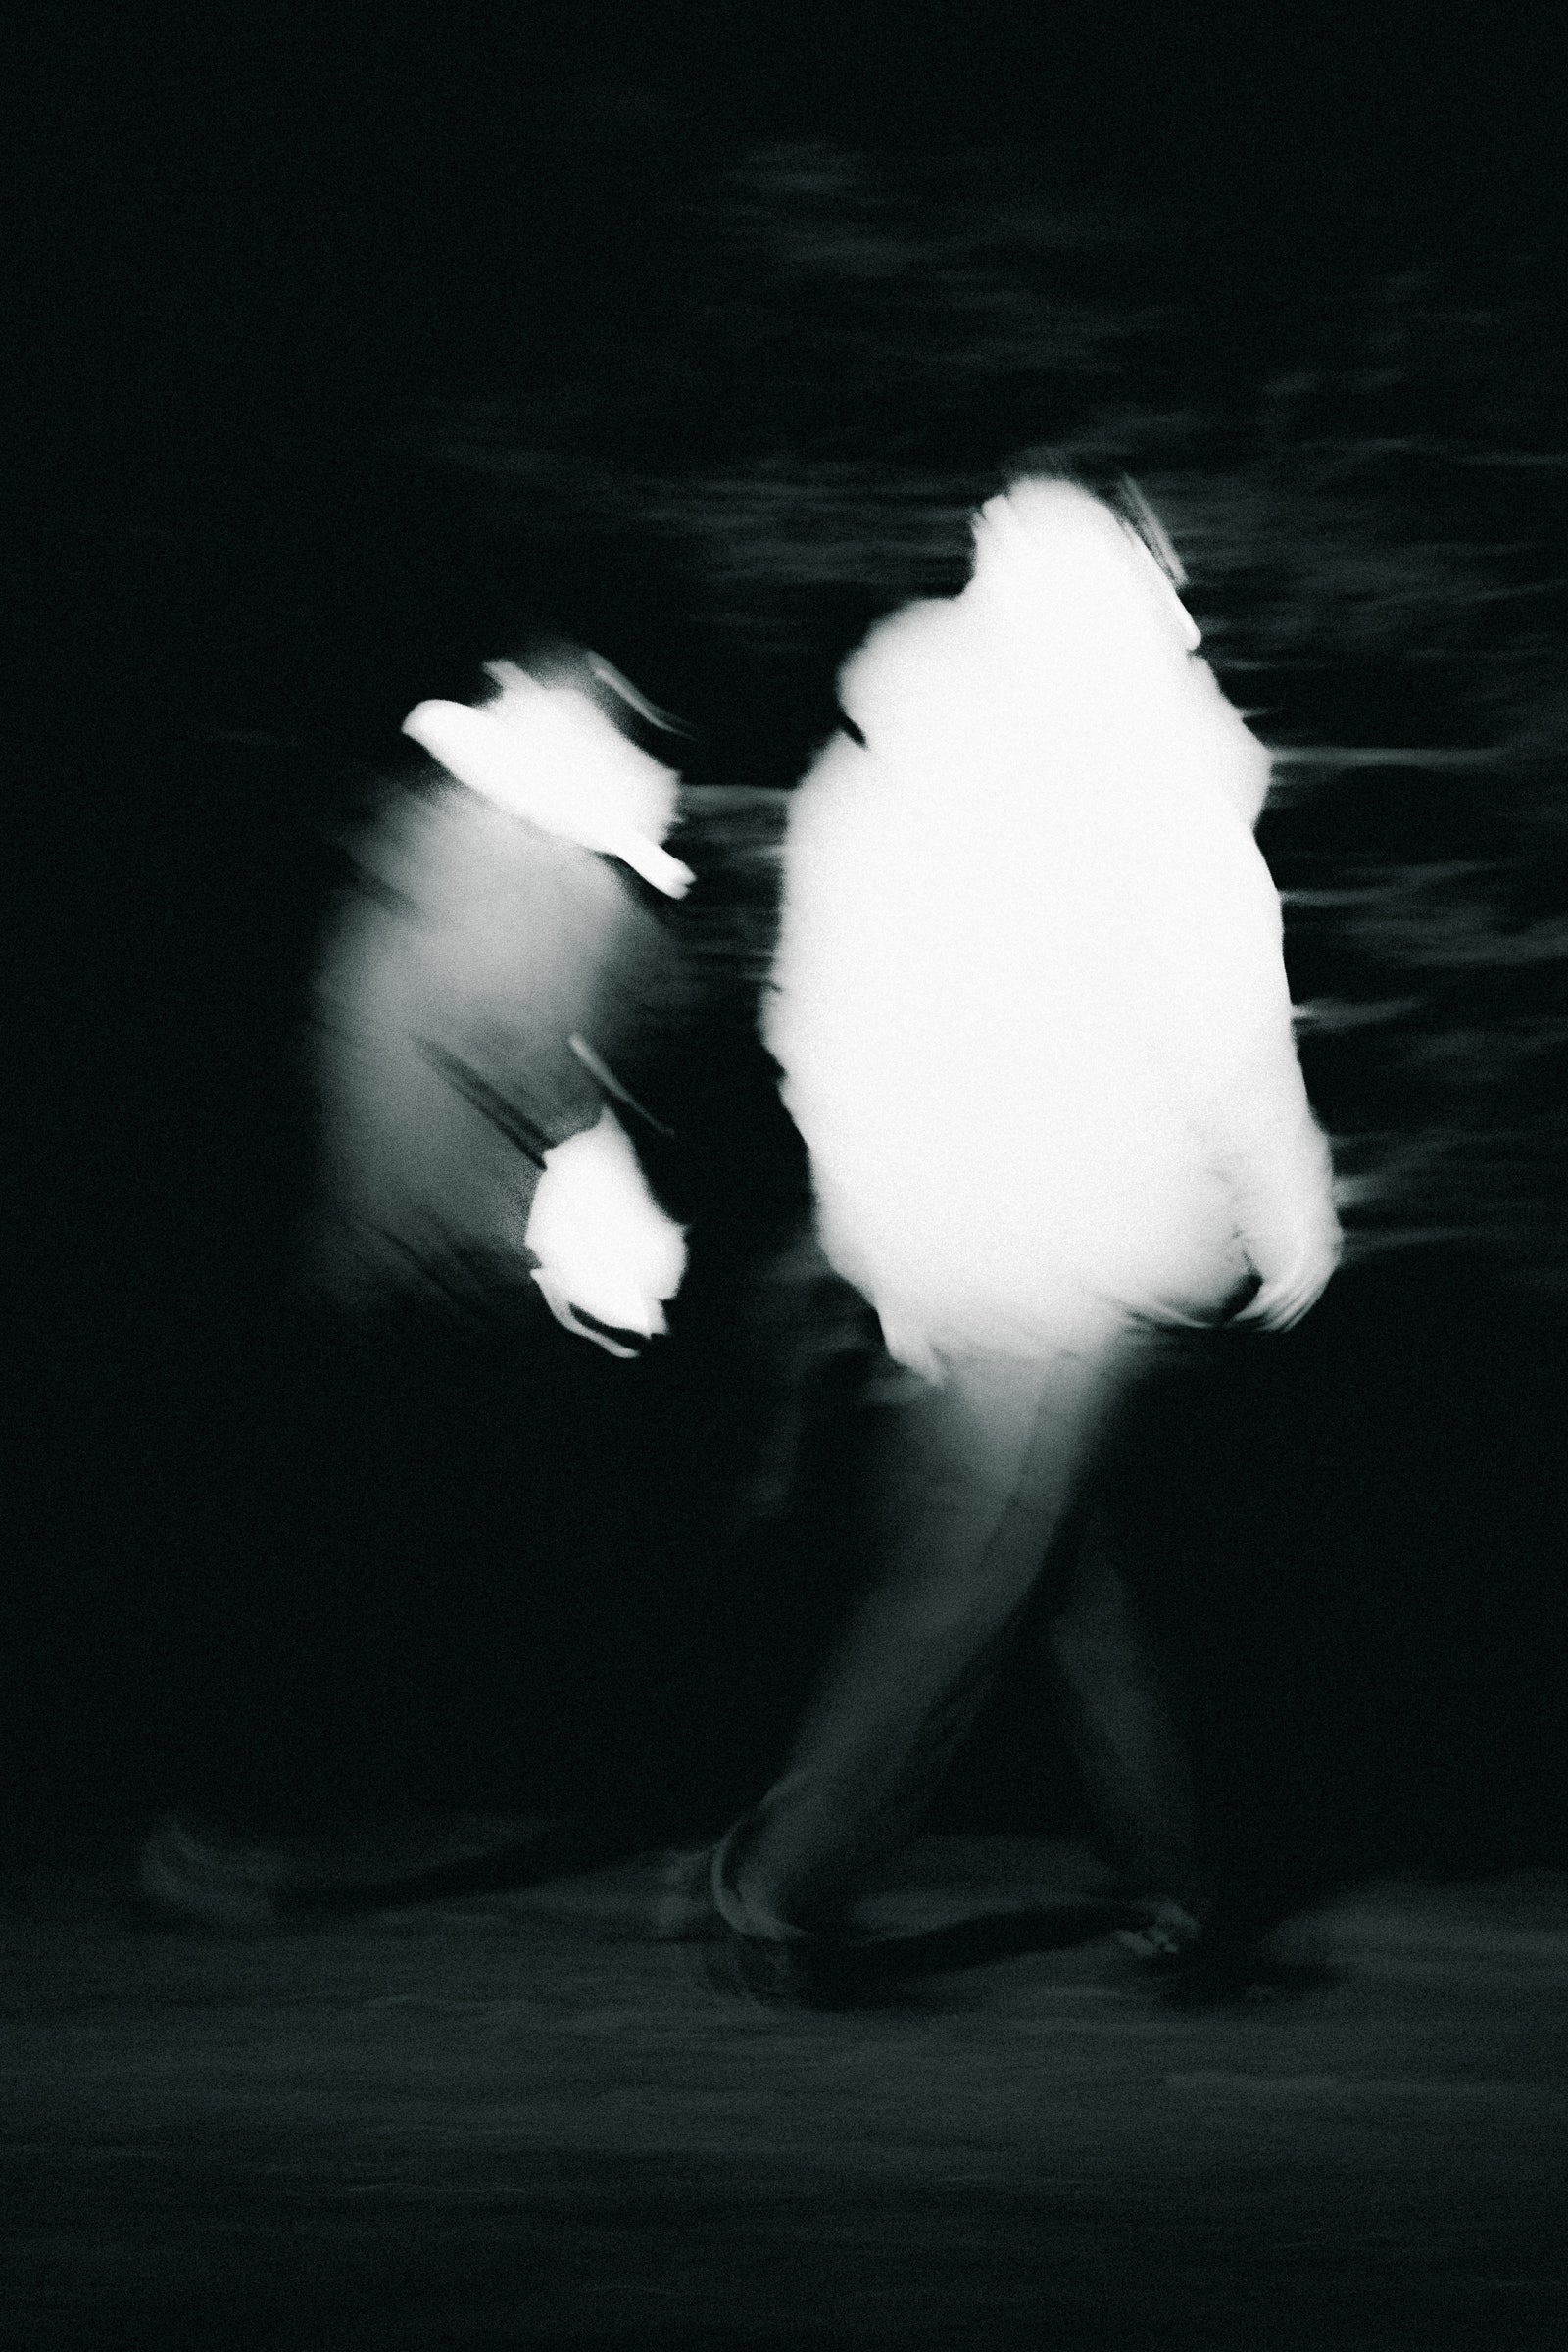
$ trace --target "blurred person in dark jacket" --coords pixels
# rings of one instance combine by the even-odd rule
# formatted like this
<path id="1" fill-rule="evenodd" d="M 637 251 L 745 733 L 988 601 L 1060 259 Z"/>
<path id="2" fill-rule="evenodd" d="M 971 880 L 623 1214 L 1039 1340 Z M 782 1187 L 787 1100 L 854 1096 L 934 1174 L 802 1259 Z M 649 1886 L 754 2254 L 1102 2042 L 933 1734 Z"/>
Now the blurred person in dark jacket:
<path id="1" fill-rule="evenodd" d="M 669 724 L 600 656 L 559 644 L 488 669 L 494 692 L 477 706 L 425 701 L 404 722 L 428 764 L 388 788 L 351 845 L 351 876 L 322 935 L 310 1038 L 318 1107 L 317 1207 L 307 1242 L 312 1339 L 300 1380 L 319 1401 L 322 1492 L 352 1549 L 407 1551 L 416 1591 L 439 1572 L 416 1555 L 485 1541 L 442 1526 L 430 1469 L 480 1527 L 491 1496 L 521 1488 L 575 1555 L 550 1572 L 590 1592 L 635 1494 L 648 1389 L 635 1367 L 662 1346 L 686 1268 L 693 1142 L 678 1074 L 696 1058 L 700 977 L 667 916 L 695 877 L 663 845 L 678 810 Z M 240 1922 L 301 1886 L 300 1857 L 252 1846 L 235 1851 L 169 1819 L 143 1853 L 142 1889 L 163 1908 Z M 453 1860 L 511 1832 L 464 1818 L 434 1840 L 416 1831 L 372 1847 L 372 1856 Z M 381 1639 L 362 1666 L 362 1678 L 421 1670 Z M 460 1653 L 474 1593 L 455 1595 L 447 1612 Z M 328 1841 L 305 1874 L 324 1883 L 344 1866 Z M 438 1637 L 423 1673 L 451 1673 Z M 549 1607 L 549 1577 L 522 1609 Z M 637 1641 L 625 1611 L 618 1649 Z"/>
<path id="2" fill-rule="evenodd" d="M 531 1280 L 563 1325 L 614 1353 L 659 1335 L 685 1263 L 681 1232 L 651 1195 L 627 1127 L 647 1135 L 660 1125 L 630 1083 L 657 1066 L 691 994 L 680 949 L 650 906 L 651 894 L 679 899 L 694 878 L 662 845 L 675 815 L 677 778 L 604 710 L 607 697 L 629 703 L 631 691 L 594 656 L 564 676 L 491 663 L 498 694 L 477 709 L 446 701 L 420 704 L 404 727 L 438 764 L 424 790 L 399 795 L 356 851 L 357 882 L 318 973 L 317 1029 L 324 1160 L 318 1268 L 326 1288 L 350 1304 L 442 1279 L 459 1267 L 480 1287 Z"/>

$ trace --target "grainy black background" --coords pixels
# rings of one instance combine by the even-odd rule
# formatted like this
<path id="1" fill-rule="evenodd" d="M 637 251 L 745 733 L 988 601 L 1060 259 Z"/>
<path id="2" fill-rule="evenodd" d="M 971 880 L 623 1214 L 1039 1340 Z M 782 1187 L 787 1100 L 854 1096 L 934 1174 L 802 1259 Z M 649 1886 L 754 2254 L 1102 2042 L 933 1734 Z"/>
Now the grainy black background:
<path id="1" fill-rule="evenodd" d="M 1550 1402 L 1560 1340 L 1564 899 L 1560 89 L 1548 12 L 1244 10 L 649 10 L 403 9 L 354 27 L 329 12 L 128 12 L 43 42 L 22 120 L 21 479 L 7 565 L 24 672 L 12 810 L 23 1190 L 15 1268 L 24 1481 L 5 1741 L 35 1827 L 185 1801 L 255 1818 L 345 1804 L 616 1802 L 655 1779 L 682 1817 L 719 1816 L 765 1769 L 841 1591 L 828 1531 L 726 1552 L 691 1462 L 725 1476 L 680 1380 L 570 1363 L 361 1362 L 329 1425 L 312 1403 L 339 1378 L 284 1303 L 311 1142 L 297 1028 L 343 821 L 398 749 L 402 713 L 540 624 L 580 633 L 697 728 L 693 780 L 787 785 L 823 730 L 835 664 L 877 611 L 961 578 L 966 512 L 1006 457 L 1035 442 L 1136 471 L 1173 523 L 1220 674 L 1271 743 L 1425 754 L 1388 765 L 1292 764 L 1263 838 L 1292 901 L 1291 952 L 1312 1086 L 1354 1176 L 1356 1255 L 1300 1336 L 1217 1369 L 1141 1457 L 1153 1597 L 1177 1646 L 1233 1838 L 1292 1832 L 1334 1855 L 1553 1855 L 1560 1839 L 1561 1479 Z M 1021 1676 L 957 1780 L 954 1821 L 1076 1827 L 1075 1804 Z"/>

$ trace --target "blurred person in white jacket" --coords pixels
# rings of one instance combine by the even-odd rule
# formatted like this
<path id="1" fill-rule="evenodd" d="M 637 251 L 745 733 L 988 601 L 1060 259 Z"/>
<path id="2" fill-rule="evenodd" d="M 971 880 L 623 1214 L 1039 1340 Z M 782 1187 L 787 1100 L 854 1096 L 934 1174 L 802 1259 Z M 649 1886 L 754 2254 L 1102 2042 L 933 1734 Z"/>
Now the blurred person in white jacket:
<path id="1" fill-rule="evenodd" d="M 1268 788 L 1269 760 L 1201 662 L 1174 558 L 1146 508 L 1137 526 L 1068 479 L 1024 478 L 977 516 L 972 580 L 958 597 L 908 608 L 874 630 L 840 678 L 847 722 L 798 789 L 785 849 L 782 923 L 764 1032 L 810 1160 L 822 1250 L 877 1310 L 887 1348 L 918 1383 L 888 1436 L 881 1559 L 775 1786 L 716 1849 L 708 1886 L 757 1987 L 796 1988 L 856 1942 L 855 1904 L 897 1851 L 977 1715 L 1006 1643 L 1043 1574 L 1076 1749 L 1125 1883 L 1151 1898 L 1141 1917 L 1187 1933 L 1198 1898 L 1184 1763 L 1140 1635 L 1111 1519 L 1096 1505 L 1095 1468 L 1126 1399 L 1171 1333 L 1228 1322 L 1281 1332 L 1304 1315 L 1331 1277 L 1340 1250 L 1330 1153 L 1308 1102 L 1295 1049 L 1278 898 L 1252 832 Z"/>

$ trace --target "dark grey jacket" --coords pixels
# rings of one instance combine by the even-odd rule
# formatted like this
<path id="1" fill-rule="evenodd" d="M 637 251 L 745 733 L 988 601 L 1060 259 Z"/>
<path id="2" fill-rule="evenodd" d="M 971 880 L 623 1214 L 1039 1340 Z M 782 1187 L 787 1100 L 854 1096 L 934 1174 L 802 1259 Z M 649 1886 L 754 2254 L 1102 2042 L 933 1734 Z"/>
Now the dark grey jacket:
<path id="1" fill-rule="evenodd" d="M 321 1204 L 314 1253 L 316 1276 L 338 1298 L 357 1303 L 432 1280 L 459 1262 L 487 1282 L 527 1280 L 530 1263 L 523 1237 L 545 1152 L 594 1123 L 609 1099 L 636 1135 L 627 1104 L 686 1015 L 691 990 L 685 957 L 650 906 L 651 892 L 614 859 L 551 835 L 433 769 L 425 785 L 396 790 L 354 849 L 355 877 L 321 957 L 317 986 L 314 1050 L 321 1124 Z"/>

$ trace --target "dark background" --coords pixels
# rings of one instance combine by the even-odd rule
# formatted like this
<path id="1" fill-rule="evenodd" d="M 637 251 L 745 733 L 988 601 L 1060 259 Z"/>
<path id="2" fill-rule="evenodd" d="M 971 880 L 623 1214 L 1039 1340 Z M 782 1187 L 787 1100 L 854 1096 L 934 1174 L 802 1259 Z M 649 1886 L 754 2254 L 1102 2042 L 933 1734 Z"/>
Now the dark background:
<path id="1" fill-rule="evenodd" d="M 1285 890 L 1307 1073 L 1346 1172 L 1351 1262 L 1298 1336 L 1220 1361 L 1152 1418 L 1136 1467 L 1152 1602 L 1181 1667 L 1219 1838 L 1294 1841 L 1333 1862 L 1560 1856 L 1562 1139 L 1568 894 L 1563 533 L 1561 74 L 1549 13 L 1289 10 L 1074 11 L 404 10 L 353 30 L 329 14 L 134 13 L 44 42 L 14 147 L 25 167 L 10 635 L 21 656 L 13 809 L 15 1100 L 23 1141 L 13 1361 L 24 1457 L 4 1713 L 20 1814 L 42 1831 L 180 1802 L 267 1820 L 330 1804 L 637 1807 L 652 1785 L 682 1821 L 720 1820 L 766 1769 L 845 1587 L 843 1516 L 825 1504 L 736 1557 L 719 1537 L 732 1446 L 691 1345 L 663 1370 L 388 1346 L 355 1355 L 293 1310 L 288 1269 L 311 1158 L 297 1025 L 345 821 L 398 753 L 401 716 L 540 624 L 581 635 L 697 728 L 693 781 L 787 786 L 826 726 L 835 665 L 878 611 L 962 579 L 968 509 L 1031 444 L 1136 474 L 1173 528 L 1219 674 L 1287 760 L 1262 838 Z M 947 1801 L 956 1821 L 1078 1826 L 1023 1661 Z"/>

